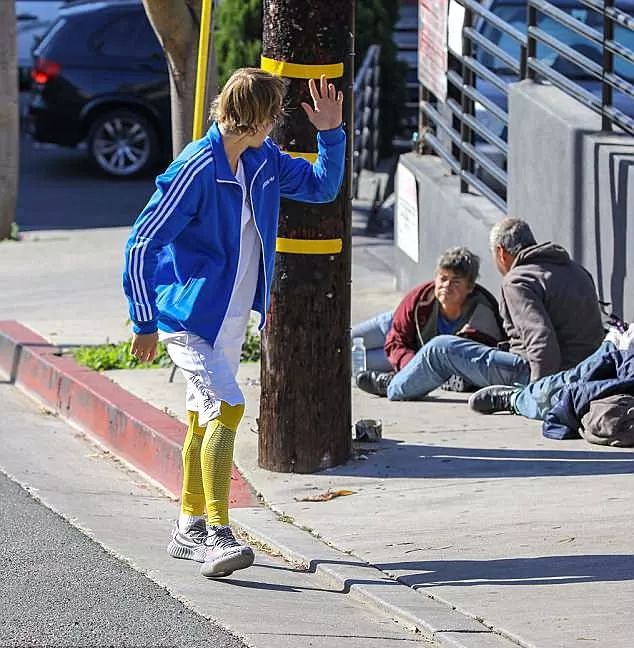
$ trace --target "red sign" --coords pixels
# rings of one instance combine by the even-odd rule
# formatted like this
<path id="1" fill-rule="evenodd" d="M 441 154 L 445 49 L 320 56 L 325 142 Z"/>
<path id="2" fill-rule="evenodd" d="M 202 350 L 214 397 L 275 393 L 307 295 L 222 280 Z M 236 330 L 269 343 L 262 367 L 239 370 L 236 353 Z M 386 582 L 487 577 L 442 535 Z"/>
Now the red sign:
<path id="1" fill-rule="evenodd" d="M 446 76 L 448 67 L 447 36 L 448 0 L 419 0 L 419 9 L 418 14 L 419 22 L 418 71 L 419 81 L 441 101 L 445 102 L 447 94 L 447 80 Z"/>

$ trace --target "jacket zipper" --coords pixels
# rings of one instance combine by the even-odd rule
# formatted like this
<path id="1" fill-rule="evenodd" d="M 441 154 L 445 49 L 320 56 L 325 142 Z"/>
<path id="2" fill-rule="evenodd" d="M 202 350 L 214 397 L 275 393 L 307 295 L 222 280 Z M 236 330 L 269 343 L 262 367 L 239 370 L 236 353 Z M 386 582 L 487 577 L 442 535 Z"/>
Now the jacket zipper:
<path id="1" fill-rule="evenodd" d="M 259 330 L 262 330 L 266 324 L 267 319 L 266 298 L 268 294 L 268 284 L 265 255 L 263 239 L 259 229 L 255 215 L 255 212 L 252 192 L 254 183 L 257 176 L 261 170 L 266 164 L 268 160 L 265 159 L 253 176 L 249 189 L 249 195 L 251 203 L 252 216 L 254 221 L 255 228 L 261 243 L 261 255 L 264 278 L 264 294 L 262 302 L 263 313 L 264 317 Z"/>
<path id="2" fill-rule="evenodd" d="M 238 261 L 236 268 L 236 271 L 229 299 L 223 317 L 223 319 L 212 344 L 212 348 L 214 348 L 219 335 L 223 327 L 227 317 L 230 304 L 235 290 L 238 274 L 242 245 L 241 227 L 242 211 L 244 209 L 245 191 L 240 182 L 223 180 L 218 179 L 216 182 L 228 184 L 235 184 L 239 186 L 241 190 L 242 200 L 240 214 Z"/>

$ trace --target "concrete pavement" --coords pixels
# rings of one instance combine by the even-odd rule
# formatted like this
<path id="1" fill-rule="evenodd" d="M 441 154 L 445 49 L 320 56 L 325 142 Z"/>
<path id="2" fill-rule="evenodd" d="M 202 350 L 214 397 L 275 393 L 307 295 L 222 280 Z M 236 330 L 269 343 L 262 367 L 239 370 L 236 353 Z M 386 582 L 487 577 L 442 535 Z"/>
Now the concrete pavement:
<path id="1" fill-rule="evenodd" d="M 545 648 L 566 648 L 585 645 L 630 648 L 634 625 L 629 612 L 634 595 L 634 565 L 630 493 L 634 484 L 634 451 L 588 446 L 583 440 L 560 442 L 544 439 L 537 423 L 505 415 L 483 418 L 467 411 L 464 395 L 439 393 L 424 403 L 393 403 L 353 390 L 353 417 L 383 418 L 383 442 L 356 448 L 354 457 L 343 466 L 313 475 L 274 474 L 257 468 L 258 366 L 242 365 L 241 378 L 247 399 L 246 415 L 237 438 L 236 464 L 270 508 L 283 516 L 277 521 L 264 509 L 247 508 L 233 511 L 234 520 L 293 558 L 312 564 L 335 582 L 351 585 L 356 594 L 443 645 L 488 648 L 516 645 Z M 121 326 L 121 299 L 114 287 L 116 252 L 125 232 L 113 230 L 109 242 L 91 233 L 66 233 L 69 268 L 59 268 L 51 258 L 58 246 L 50 245 L 47 253 L 39 241 L 3 245 L 0 249 L 0 295 L 13 290 L 11 304 L 0 309 L 0 320 L 9 316 L 28 322 L 44 336 L 68 344 L 90 340 L 98 342 Z M 393 306 L 398 300 L 390 270 L 390 244 L 356 235 L 353 242 L 353 317 L 355 321 Z M 110 378 L 158 408 L 179 413 L 183 410 L 183 384 L 169 384 L 163 370 L 109 373 Z M 37 300 L 23 299 L 13 283 L 31 281 L 22 264 L 28 259 L 39 260 L 35 272 L 39 301 L 52 308 L 47 314 L 37 309 Z M 97 301 L 78 279 L 69 290 L 63 278 L 76 275 L 91 258 L 104 260 L 98 271 L 86 270 L 89 281 L 104 288 Z M 365 570 L 368 564 L 401 585 L 376 587 L 359 581 L 377 581 L 346 569 Z M 308 502 L 301 499 L 330 488 L 352 489 L 354 494 L 327 502 Z M 83 259 L 73 256 L 73 236 L 82 236 Z M 315 560 L 326 544 L 338 553 Z M 10 274 L 7 280 L 4 265 L 12 254 Z M 5 255 L 6 246 L 15 245 L 20 251 Z M 55 311 L 56 299 L 67 306 Z"/>
<path id="2" fill-rule="evenodd" d="M 251 648 L 382 648 L 421 645 L 420 637 L 366 606 L 301 564 L 291 563 L 256 546 L 257 557 L 253 568 L 224 579 L 208 580 L 199 575 L 199 564 L 171 559 L 165 551 L 177 504 L 112 455 L 21 394 L 15 387 L 0 383 L 3 422 L 0 428 L 0 494 L 4 497 L 1 509 L 3 549 L 0 559 L 0 645 L 5 646 L 67 646 L 98 648 L 105 646 L 238 648 L 243 642 Z M 59 517 L 39 507 L 38 502 L 58 513 Z"/>

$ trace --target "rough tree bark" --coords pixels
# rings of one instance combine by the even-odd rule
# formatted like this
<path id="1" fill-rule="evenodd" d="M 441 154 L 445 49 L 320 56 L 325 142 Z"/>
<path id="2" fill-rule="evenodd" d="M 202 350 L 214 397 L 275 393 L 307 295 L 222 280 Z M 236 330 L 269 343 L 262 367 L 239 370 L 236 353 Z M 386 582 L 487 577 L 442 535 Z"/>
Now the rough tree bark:
<path id="1" fill-rule="evenodd" d="M 164 49 L 170 77 L 172 137 L 173 152 L 176 156 L 192 138 L 192 131 L 199 34 L 202 0 L 143 0 L 147 16 Z M 208 62 L 206 96 L 205 106 L 209 105 L 209 99 L 215 95 L 217 90 L 217 77 L 212 42 Z"/>
<path id="2" fill-rule="evenodd" d="M 262 344 L 261 382 L 262 386 L 259 423 L 259 462 L 262 467 L 275 471 L 309 473 L 342 463 L 349 458 L 351 443 L 350 350 L 349 327 L 350 323 L 351 223 L 350 209 L 351 91 L 353 70 L 352 33 L 354 2 L 346 0 L 307 3 L 300 0 L 264 0 L 263 56 L 280 61 L 317 65 L 345 63 L 344 79 L 334 80 L 336 87 L 345 91 L 344 110 L 348 133 L 347 171 L 345 182 L 336 201 L 326 205 L 313 205 L 283 200 L 278 236 L 293 239 L 343 239 L 343 251 L 337 254 L 294 254 L 278 253 L 272 289 L 272 300 Z M 288 115 L 273 136 L 283 149 L 301 152 L 316 152 L 316 133 L 300 106 L 300 100 L 311 102 L 306 80 L 290 79 L 287 93 Z"/>
<path id="3" fill-rule="evenodd" d="M 0 240 L 9 238 L 14 220 L 17 195 L 19 148 L 18 87 L 16 53 L 16 32 L 15 3 L 2 1 L 0 5 Z"/>

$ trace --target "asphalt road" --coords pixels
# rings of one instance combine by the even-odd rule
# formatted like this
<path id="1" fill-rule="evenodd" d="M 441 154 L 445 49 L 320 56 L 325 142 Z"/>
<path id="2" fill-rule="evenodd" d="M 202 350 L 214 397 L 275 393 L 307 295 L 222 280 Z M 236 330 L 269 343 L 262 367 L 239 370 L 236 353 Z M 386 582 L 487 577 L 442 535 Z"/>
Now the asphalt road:
<path id="1" fill-rule="evenodd" d="M 244 648 L 243 643 L 209 621 L 189 610 L 160 587 L 108 553 L 63 519 L 36 501 L 19 486 L 0 473 L 0 589 L 0 646 L 16 646 L 149 647 Z"/>
<path id="2" fill-rule="evenodd" d="M 20 167 L 16 221 L 22 231 L 54 229 L 82 229 L 131 225 L 154 189 L 154 174 L 131 180 L 109 178 L 96 168 L 84 150 L 62 148 L 51 145 L 37 144 L 22 132 L 20 140 Z M 24 92 L 19 99 L 22 111 L 29 97 Z"/>

